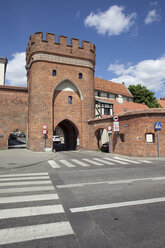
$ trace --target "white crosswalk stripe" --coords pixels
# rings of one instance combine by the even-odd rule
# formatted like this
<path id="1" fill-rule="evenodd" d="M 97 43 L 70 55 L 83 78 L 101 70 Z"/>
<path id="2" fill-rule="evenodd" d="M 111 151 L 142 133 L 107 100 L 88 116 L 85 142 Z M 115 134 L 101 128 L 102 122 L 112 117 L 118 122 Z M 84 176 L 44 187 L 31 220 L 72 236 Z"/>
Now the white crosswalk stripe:
<path id="1" fill-rule="evenodd" d="M 82 160 L 90 163 L 95 165 L 100 166 L 104 164 L 96 161 L 92 161 L 91 159 L 82 159 Z"/>
<path id="2" fill-rule="evenodd" d="M 30 181 L 16 182 L 4 182 L 0 183 L 0 187 L 5 186 L 18 186 L 18 185 L 20 186 L 23 185 L 21 186 L 26 185 L 38 185 L 42 184 L 43 186 L 43 184 L 47 185 L 51 184 L 50 180 L 47 180 L 43 181 Z"/>
<path id="3" fill-rule="evenodd" d="M 120 161 L 110 158 L 103 158 L 105 159 L 116 163 L 123 164 L 129 164 L 126 162 Z"/>
<path id="4" fill-rule="evenodd" d="M 61 160 L 59 161 L 68 167 L 76 167 L 76 166 L 66 160 Z"/>
<path id="5" fill-rule="evenodd" d="M 48 162 L 52 167 L 53 168 L 60 168 L 60 166 L 53 160 L 49 160 Z"/>
<path id="6" fill-rule="evenodd" d="M 49 205 L 44 206 L 30 207 L 6 209 L 0 210 L 0 219 L 11 218 L 22 217 L 29 216 L 33 216 L 49 214 L 64 213 L 64 209 L 63 209 L 62 205 L 58 204 L 57 205 L 53 205 L 47 206 Z"/>
<path id="7" fill-rule="evenodd" d="M 0 220 L 7 219 L 8 221 L 6 222 L 7 226 L 5 229 L 0 229 L 0 246 L 4 245 L 30 241 L 34 241 L 38 239 L 52 238 L 69 235 L 75 235 L 69 221 L 66 220 L 65 212 L 63 206 L 59 202 L 59 197 L 55 190 L 49 177 L 47 173 L 26 173 L 24 174 L 15 174 L 3 175 L 4 179 L 0 179 L 0 204 L 9 204 L 5 209 L 5 205 L 1 205 L 0 214 Z M 43 224 L 43 220 L 44 216 L 51 216 L 58 215 L 61 214 L 60 221 L 52 222 L 53 219 L 50 217 L 46 217 L 47 223 Z M 19 224 L 19 226 L 10 227 L 10 219 L 14 218 L 18 218 L 17 225 Z M 30 225 L 24 225 L 25 221 L 23 219 L 29 217 L 34 217 L 30 219 Z M 35 182 L 39 182 L 39 186 L 35 186 Z M 45 201 L 49 201 L 49 204 L 45 205 Z M 31 185 L 26 187 L 22 187 L 22 185 Z M 33 204 L 33 206 L 28 206 L 29 203 Z M 22 217 L 22 222 L 18 219 Z M 39 179 L 41 181 L 35 181 Z M 31 181 L 25 181 L 30 179 Z M 49 224 L 49 219 L 51 220 Z M 23 179 L 25 182 L 22 182 Z M 36 217 L 40 216 L 40 218 Z M 39 177 L 44 176 L 41 178 Z"/>
<path id="8" fill-rule="evenodd" d="M 81 160 L 75 159 L 70 159 L 70 161 L 64 159 L 60 160 L 59 159 L 59 163 L 54 161 L 55 160 L 50 160 L 48 161 L 52 168 L 62 168 L 63 166 L 63 165 L 70 168 L 80 166 L 85 167 L 89 167 L 93 165 L 95 166 L 112 165 L 119 164 L 123 165 L 127 165 L 133 163 L 133 164 L 148 163 L 152 163 L 151 161 L 145 160 L 137 160 L 137 161 L 129 159 L 122 158 L 115 156 L 117 157 L 110 157 L 96 158 L 98 157 L 92 158 L 82 158 Z"/>
<path id="9" fill-rule="evenodd" d="M 149 163 L 153 163 L 151 161 L 145 160 L 141 160 L 138 162 Z"/>
<path id="10" fill-rule="evenodd" d="M 1 204 L 4 203 L 24 202 L 37 201 L 52 200 L 60 199 L 59 198 L 57 194 L 40 194 L 38 195 L 34 195 L 18 196 L 13 196 L 0 198 L 0 202 Z"/>
<path id="11" fill-rule="evenodd" d="M 13 228 L 9 228 L 0 230 L 0 237 L 1 237 L 0 241 L 0 245 L 9 244 L 19 242 L 34 240 L 39 239 L 48 238 L 57 237 L 61 236 L 74 234 L 71 226 L 69 222 L 67 221 L 63 222 L 62 222 L 43 224 L 36 225 L 17 227 Z"/>
<path id="12" fill-rule="evenodd" d="M 90 165 L 81 161 L 76 159 L 72 159 L 73 162 L 84 167 L 90 166 Z"/>
<path id="13" fill-rule="evenodd" d="M 128 162 L 132 163 L 139 164 L 140 162 L 132 160 L 120 158 L 118 157 L 114 157 L 115 159 Z"/>
<path id="14" fill-rule="evenodd" d="M 27 178 L 23 177 L 19 177 L 19 181 L 23 181 L 33 179 L 33 180 L 36 179 L 49 179 L 49 177 L 47 176 L 39 177 L 41 176 L 37 177 L 25 177 Z M 6 178 L 0 179 L 0 182 L 7 181 L 18 181 L 18 177 L 11 177 L 13 178 L 9 177 L 11 178 Z"/>
<path id="15" fill-rule="evenodd" d="M 48 186 L 42 185 L 44 186 L 36 187 L 29 187 L 13 188 L 2 188 L 0 189 L 0 193 L 12 193 L 27 192 L 34 192 L 43 191 L 41 192 L 46 191 L 54 191 L 54 187 L 52 186 Z"/>
<path id="16" fill-rule="evenodd" d="M 114 165 L 114 163 L 109 162 L 102 160 L 104 159 L 95 158 L 93 159 L 101 162 L 105 164 L 112 165 Z"/>
<path id="17" fill-rule="evenodd" d="M 1 177 L 4 178 L 6 177 L 9 178 L 12 177 L 10 178 L 14 177 L 18 177 L 22 176 L 20 177 L 34 176 L 46 176 L 49 174 L 46 172 L 42 172 L 44 173 L 30 173 L 18 174 L 14 174 L 0 175 L 0 179 Z"/>

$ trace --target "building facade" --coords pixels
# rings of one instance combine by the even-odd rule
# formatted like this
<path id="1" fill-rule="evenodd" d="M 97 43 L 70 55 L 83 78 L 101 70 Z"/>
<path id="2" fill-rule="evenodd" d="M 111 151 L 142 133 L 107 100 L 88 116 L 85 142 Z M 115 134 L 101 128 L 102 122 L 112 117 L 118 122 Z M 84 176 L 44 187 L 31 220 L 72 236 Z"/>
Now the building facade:
<path id="1" fill-rule="evenodd" d="M 76 149 L 91 150 L 96 150 L 100 149 L 102 144 L 108 141 L 107 128 L 110 124 L 113 130 L 113 116 L 117 114 L 119 116 L 120 128 L 118 133 L 113 131 L 111 136 L 112 144 L 112 153 L 117 153 L 136 156 L 157 156 L 157 133 L 153 126 L 156 121 L 162 122 L 162 127 L 160 141 L 161 156 L 165 156 L 165 145 L 163 141 L 165 134 L 163 127 L 165 124 L 164 116 L 165 112 L 163 109 L 148 109 L 146 105 L 134 103 L 132 95 L 126 87 L 124 83 L 120 84 L 94 77 L 95 63 L 95 45 L 83 40 L 81 47 L 78 39 L 71 39 L 70 45 L 68 45 L 68 39 L 64 36 L 59 36 L 59 43 L 55 42 L 55 34 L 46 33 L 46 40 L 43 40 L 43 33 L 34 33 L 30 38 L 26 52 L 27 87 L 0 86 L 0 148 L 8 148 L 8 138 L 11 132 L 16 129 L 23 130 L 27 138 L 28 149 L 34 151 L 52 151 L 53 147 L 53 135 L 59 134 L 63 136 L 65 149 L 72 150 Z M 43 134 L 43 127 L 46 128 L 46 135 Z"/>
<path id="2" fill-rule="evenodd" d="M 30 39 L 26 54 L 26 62 L 29 97 L 28 108 L 28 125 L 29 149 L 39 151 L 43 149 L 44 143 L 42 132 L 42 125 L 47 124 L 47 129 L 46 150 L 52 150 L 52 134 L 54 133 L 57 126 L 61 127 L 63 130 L 66 142 L 67 149 L 75 149 L 77 145 L 83 149 L 89 147 L 89 135 L 88 137 L 89 127 L 87 121 L 92 118 L 94 118 L 94 77 L 95 55 L 95 46 L 87 41 L 82 41 L 82 48 L 79 44 L 79 40 L 75 39 L 71 39 L 71 45 L 68 45 L 67 37 L 63 36 L 59 36 L 59 43 L 55 43 L 55 35 L 47 33 L 45 42 L 42 37 L 42 33 L 36 33 L 30 37 Z"/>
<path id="3" fill-rule="evenodd" d="M 6 70 L 7 62 L 7 58 L 0 57 L 0 85 L 5 85 L 5 78 Z"/>

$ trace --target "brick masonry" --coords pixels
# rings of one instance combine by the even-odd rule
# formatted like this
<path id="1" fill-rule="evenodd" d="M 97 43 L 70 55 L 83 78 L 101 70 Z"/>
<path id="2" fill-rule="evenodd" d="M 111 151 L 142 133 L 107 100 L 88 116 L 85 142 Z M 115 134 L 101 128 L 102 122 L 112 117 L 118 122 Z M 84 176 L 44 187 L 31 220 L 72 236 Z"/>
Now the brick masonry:
<path id="1" fill-rule="evenodd" d="M 46 143 L 46 148 L 52 148 L 52 142 L 53 132 L 56 126 L 62 121 L 67 120 L 76 127 L 80 141 L 80 145 L 79 148 L 84 149 L 88 149 L 89 145 L 89 127 L 87 121 L 92 118 L 94 118 L 94 75 L 95 53 L 94 45 L 84 40 L 82 49 L 79 46 L 79 42 L 76 38 L 71 40 L 71 45 L 67 45 L 67 38 L 62 36 L 59 37 L 59 42 L 58 44 L 54 42 L 55 36 L 47 33 L 47 41 L 42 41 L 42 33 L 37 33 L 30 37 L 26 55 L 27 59 L 27 67 L 29 68 L 28 75 L 29 99 L 29 107 L 28 111 L 29 119 L 28 125 L 29 141 L 29 149 L 35 151 L 40 151 L 44 149 L 44 142 L 42 132 L 42 124 L 46 124 L 48 132 Z M 57 92 L 56 89 L 60 84 L 65 83 L 66 80 L 73 84 L 79 93 L 79 96 L 75 92 L 65 91 Z M 68 96 L 73 96 L 73 101 L 72 105 L 68 105 Z M 56 76 L 52 76 L 52 71 L 56 69 Z M 79 79 L 79 73 L 82 73 L 82 79 Z M 37 59 L 38 54 L 40 54 L 39 58 Z M 60 61 L 57 59 L 62 58 Z"/>
<path id="2" fill-rule="evenodd" d="M 132 111 L 132 112 L 119 115 L 119 127 L 120 129 L 118 137 L 118 146 L 117 143 L 116 136 L 114 132 L 112 134 L 112 153 L 132 156 L 143 157 L 158 157 L 157 140 L 157 131 L 155 131 L 154 126 L 155 122 L 161 122 L 162 128 L 159 132 L 159 136 L 160 156 L 163 157 L 165 156 L 165 109 L 148 109 L 146 110 L 136 111 Z M 113 128 L 113 117 L 107 118 L 91 120 L 88 122 L 91 127 L 90 132 L 90 136 L 92 141 L 91 144 L 91 149 L 98 149 L 97 142 L 97 131 L 101 128 L 106 129 L 109 125 Z M 146 134 L 151 134 L 151 132 L 154 136 L 154 143 L 146 143 Z M 124 143 L 121 139 L 121 135 L 124 135 Z"/>
<path id="3" fill-rule="evenodd" d="M 89 42 L 85 41 L 82 42 L 82 47 L 79 47 L 79 40 L 75 39 L 71 39 L 71 45 L 67 45 L 67 37 L 59 36 L 59 43 L 55 43 L 55 35 L 47 33 L 45 42 L 42 38 L 42 33 L 36 33 L 30 37 L 26 54 L 27 82 L 28 88 L 24 87 L 0 86 L 0 148 L 7 148 L 9 134 L 16 128 L 23 130 L 28 138 L 29 149 L 33 151 L 44 151 L 44 141 L 42 131 L 42 125 L 46 123 L 48 132 L 46 143 L 46 147 L 52 149 L 52 142 L 53 132 L 58 124 L 67 132 L 74 136 L 73 128 L 75 129 L 76 135 L 80 142 L 77 148 L 87 150 L 97 150 L 97 133 L 100 128 L 105 128 L 109 125 L 113 126 L 113 117 L 98 119 L 94 119 L 94 76 L 95 54 L 95 46 Z M 132 156 L 157 157 L 157 133 L 154 129 L 154 122 L 162 122 L 162 129 L 160 132 L 160 156 L 165 156 L 165 109 L 145 109 L 147 110 L 132 111 L 119 115 L 120 127 L 118 145 L 114 131 L 112 134 L 112 152 Z M 145 135 L 151 132 L 154 136 L 154 143 L 147 143 Z M 59 90 L 66 82 L 72 86 L 76 90 Z M 72 96 L 72 104 L 68 104 L 68 96 Z M 73 145 L 73 140 L 69 140 L 67 144 Z M 56 76 L 51 75 L 53 70 L 56 70 Z M 82 79 L 79 79 L 79 73 L 82 73 Z M 124 140 L 120 137 L 124 137 Z"/>
<path id="4" fill-rule="evenodd" d="M 27 117 L 28 97 L 28 89 L 25 87 L 20 87 L 4 86 L 0 86 L 0 136 L 1 134 L 0 141 L 0 148 L 8 148 L 8 138 L 11 132 L 12 132 L 16 129 L 18 129 L 23 130 L 26 135 L 27 135 Z"/>

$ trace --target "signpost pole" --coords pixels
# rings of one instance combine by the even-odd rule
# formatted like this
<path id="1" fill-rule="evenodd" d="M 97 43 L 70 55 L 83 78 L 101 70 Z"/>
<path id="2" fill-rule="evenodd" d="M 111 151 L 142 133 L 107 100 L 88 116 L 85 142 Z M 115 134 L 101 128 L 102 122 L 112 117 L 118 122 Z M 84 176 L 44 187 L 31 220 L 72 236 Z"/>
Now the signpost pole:
<path id="1" fill-rule="evenodd" d="M 44 133 L 44 151 L 46 147 L 46 135 Z"/>
<path id="2" fill-rule="evenodd" d="M 109 134 L 109 153 L 111 153 L 111 134 Z"/>
<path id="3" fill-rule="evenodd" d="M 157 143 L 158 155 L 158 159 L 160 157 L 159 146 L 159 130 L 157 130 Z"/>
<path id="4" fill-rule="evenodd" d="M 118 132 L 116 132 L 117 140 L 117 152 L 119 155 L 119 147 L 118 136 Z"/>

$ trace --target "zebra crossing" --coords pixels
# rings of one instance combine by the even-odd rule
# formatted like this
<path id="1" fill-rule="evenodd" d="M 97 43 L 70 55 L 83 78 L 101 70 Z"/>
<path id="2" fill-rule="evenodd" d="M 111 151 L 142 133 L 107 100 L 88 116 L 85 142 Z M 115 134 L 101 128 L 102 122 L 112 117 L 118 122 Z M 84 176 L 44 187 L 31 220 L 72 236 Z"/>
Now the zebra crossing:
<path id="1" fill-rule="evenodd" d="M 27 173 L 21 174 L 0 175 L 0 220 L 2 225 L 0 225 L 0 247 L 6 247 L 3 245 L 15 244 L 16 246 L 21 244 L 21 242 L 34 241 L 47 238 L 53 238 L 70 235 L 74 235 L 74 233 L 69 221 L 68 221 L 63 207 L 59 201 L 59 197 L 49 177 L 48 173 Z M 9 226 L 13 219 L 16 225 Z"/>
<path id="2" fill-rule="evenodd" d="M 55 169 L 64 168 L 78 168 L 94 166 L 95 167 L 103 166 L 120 165 L 139 164 L 147 164 L 152 163 L 152 161 L 146 160 L 136 160 L 124 158 L 119 157 L 115 156 L 116 157 L 108 157 L 98 158 L 94 157 L 92 158 L 74 159 L 67 160 L 65 159 L 60 159 L 57 161 L 52 160 L 48 160 L 49 165 L 53 168 Z"/>

